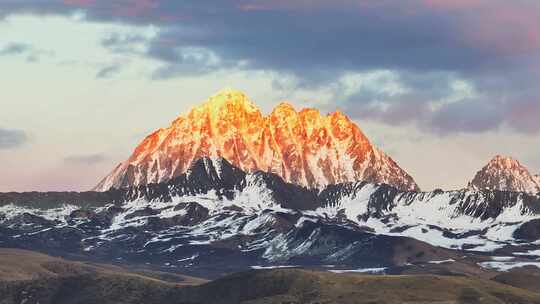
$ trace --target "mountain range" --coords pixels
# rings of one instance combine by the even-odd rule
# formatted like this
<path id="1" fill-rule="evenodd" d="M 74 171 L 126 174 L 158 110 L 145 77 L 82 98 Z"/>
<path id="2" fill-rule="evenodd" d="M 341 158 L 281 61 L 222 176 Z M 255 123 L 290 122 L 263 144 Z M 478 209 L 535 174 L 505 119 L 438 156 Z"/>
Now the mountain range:
<path id="1" fill-rule="evenodd" d="M 0 193 L 0 244 L 4 246 L 93 259 L 142 263 L 171 271 L 180 269 L 189 274 L 212 277 L 253 267 L 272 267 L 287 265 L 324 267 L 332 264 L 332 270 L 365 269 L 393 272 L 439 263 L 469 273 L 540 265 L 540 196 L 520 192 L 463 189 L 458 191 L 411 192 L 399 190 L 386 184 L 373 184 L 361 181 L 332 185 L 319 189 L 310 189 L 285 181 L 278 175 L 261 171 L 245 172 L 223 159 L 201 158 L 193 163 L 187 172 L 167 182 L 99 192 L 67 193 Z"/>

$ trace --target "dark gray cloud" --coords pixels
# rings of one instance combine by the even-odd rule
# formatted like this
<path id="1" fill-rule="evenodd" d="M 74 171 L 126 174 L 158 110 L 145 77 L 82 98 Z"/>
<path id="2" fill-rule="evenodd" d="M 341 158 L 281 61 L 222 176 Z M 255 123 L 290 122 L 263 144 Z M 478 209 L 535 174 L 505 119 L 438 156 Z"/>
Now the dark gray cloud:
<path id="1" fill-rule="evenodd" d="M 64 158 L 64 162 L 68 164 L 79 165 L 93 165 L 98 164 L 105 161 L 108 158 L 103 154 L 102 154 L 96 153 L 98 154 L 80 155 L 76 155 L 68 156 Z"/>
<path id="2" fill-rule="evenodd" d="M 27 44 L 21 43 L 11 43 L 1 48 L 0 49 L 0 56 L 5 55 L 17 55 L 22 54 L 30 50 L 31 46 Z"/>
<path id="3" fill-rule="evenodd" d="M 96 78 L 102 79 L 109 78 L 113 76 L 121 71 L 122 67 L 120 64 L 114 64 L 105 67 L 99 70 L 96 75 Z"/>
<path id="4" fill-rule="evenodd" d="M 150 56 L 175 64 L 179 56 L 173 54 L 182 48 L 207 48 L 229 64 L 237 65 L 240 60 L 248 68 L 279 70 L 300 74 L 325 70 L 354 70 L 380 68 L 428 70 L 476 70 L 513 63 L 517 60 L 516 55 L 523 56 L 536 54 L 540 47 L 535 27 L 539 27 L 540 7 L 539 2 L 523 0 L 511 3 L 499 0 L 454 4 L 450 1 L 424 0 L 389 1 L 341 0 L 336 2 L 314 1 L 215 1 L 129 0 L 113 1 L 95 0 L 19 0 L 0 3 L 0 10 L 6 13 L 33 12 L 66 14 L 78 10 L 84 10 L 89 19 L 112 22 L 119 21 L 134 24 L 155 24 L 161 28 L 160 35 L 151 42 Z M 516 22 L 516 13 L 521 19 Z"/>
<path id="5" fill-rule="evenodd" d="M 509 71 L 508 75 L 487 76 L 478 78 L 462 78 L 459 74 L 445 73 L 434 73 L 388 72 L 394 77 L 379 77 L 347 94 L 339 94 L 347 89 L 341 82 L 334 86 L 337 101 L 328 108 L 338 106 L 355 118 L 382 122 L 390 125 L 415 124 L 423 130 L 443 135 L 455 133 L 476 133 L 496 130 L 502 127 L 507 127 L 523 133 L 540 133 L 540 99 L 536 97 L 540 92 L 540 88 L 533 84 L 535 77 L 533 72 L 520 75 L 513 74 Z M 403 91 L 396 92 L 390 89 L 397 86 Z M 512 82 L 507 81 L 506 76 L 514 77 Z"/>
<path id="6" fill-rule="evenodd" d="M 28 62 L 38 62 L 42 56 L 53 56 L 54 54 L 53 52 L 34 48 L 33 46 L 25 43 L 14 42 L 10 43 L 2 47 L 0 44 L 0 56 L 25 56 Z"/>
<path id="7" fill-rule="evenodd" d="M 103 41 L 103 45 L 115 53 L 150 57 L 161 62 L 162 66 L 153 73 L 152 78 L 158 79 L 182 76 L 202 75 L 228 69 L 256 71 L 270 71 L 287 79 L 296 79 L 293 88 L 316 88 L 332 86 L 346 73 L 360 73 L 383 69 L 390 70 L 400 75 L 400 82 L 409 89 L 406 93 L 390 94 L 384 90 L 385 83 L 345 94 L 335 89 L 335 96 L 339 106 L 364 119 L 372 119 L 394 124 L 415 122 L 427 130 L 435 132 L 481 132 L 507 125 L 521 132 L 540 132 L 540 122 L 537 118 L 540 87 L 535 81 L 540 64 L 540 2 L 533 0 L 476 0 L 472 1 L 426 0 L 381 1 L 361 0 L 311 1 L 287 0 L 178 1 L 174 0 L 8 0 L 0 3 L 0 16 L 17 13 L 52 14 L 70 14 L 77 10 L 84 10 L 87 19 L 102 22 L 118 22 L 137 25 L 156 25 L 159 29 L 158 36 L 150 39 L 136 33 L 126 36 L 113 34 Z M 477 96 L 465 97 L 435 106 L 440 100 L 450 98 L 455 92 L 451 85 L 456 78 L 464 80 L 476 89 Z M 117 71 L 117 67 L 110 66 L 99 72 L 97 76 L 105 77 Z M 275 81 L 275 88 L 292 89 L 287 83 Z M 144 51 L 135 46 L 145 44 Z"/>
<path id="8" fill-rule="evenodd" d="M 25 131 L 21 130 L 17 130 L 0 128 L 0 149 L 10 149 L 19 147 L 23 145 L 28 141 L 28 137 Z"/>
<path id="9" fill-rule="evenodd" d="M 433 129 L 442 134 L 446 134 L 454 132 L 483 132 L 499 128 L 504 121 L 504 114 L 501 109 L 492 105 L 488 102 L 484 102 L 477 100 L 464 100 L 444 105 L 440 109 L 434 110 L 429 122 L 429 126 Z"/>
<path id="10" fill-rule="evenodd" d="M 137 46 L 143 45 L 147 45 L 152 40 L 147 37 L 136 33 L 127 35 L 125 34 L 122 35 L 118 33 L 111 33 L 100 42 L 106 48 L 115 53 L 120 54 L 133 54 L 144 55 L 144 53 L 137 49 Z"/>

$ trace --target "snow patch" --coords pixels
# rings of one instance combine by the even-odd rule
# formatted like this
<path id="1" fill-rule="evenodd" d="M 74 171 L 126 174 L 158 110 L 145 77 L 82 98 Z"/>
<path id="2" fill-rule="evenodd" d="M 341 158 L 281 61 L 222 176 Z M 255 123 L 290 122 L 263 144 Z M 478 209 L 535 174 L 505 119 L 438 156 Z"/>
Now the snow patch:
<path id="1" fill-rule="evenodd" d="M 385 274 L 385 273 L 388 268 L 386 267 L 383 267 L 379 268 L 366 268 L 347 270 L 327 270 L 334 273 L 361 273 L 380 274 Z"/>

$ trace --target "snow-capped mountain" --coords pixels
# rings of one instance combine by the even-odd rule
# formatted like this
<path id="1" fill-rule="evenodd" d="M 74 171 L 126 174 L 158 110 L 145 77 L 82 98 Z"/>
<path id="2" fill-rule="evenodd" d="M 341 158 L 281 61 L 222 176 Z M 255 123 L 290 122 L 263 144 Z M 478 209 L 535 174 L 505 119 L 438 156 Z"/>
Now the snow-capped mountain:
<path id="1" fill-rule="evenodd" d="M 304 109 L 297 112 L 289 103 L 280 103 L 266 118 L 261 112 L 243 93 L 232 90 L 223 90 L 185 115 L 178 118 L 167 128 L 159 129 L 144 139 L 127 160 L 121 163 L 94 188 L 98 191 L 105 191 L 111 188 L 125 188 L 136 185 L 165 182 L 186 172 L 192 163 L 202 157 L 223 157 L 242 170 L 248 172 L 262 171 L 277 174 L 286 181 L 311 188 L 320 188 L 327 185 L 361 180 L 376 183 L 385 183 L 403 190 L 420 190 L 414 180 L 389 157 L 373 145 L 357 126 L 344 114 L 337 112 L 324 116 L 314 109 Z"/>
<path id="2" fill-rule="evenodd" d="M 536 194 L 536 193 L 540 192 L 540 181 L 538 177 L 531 174 L 519 161 L 512 158 L 498 155 L 491 160 L 487 165 L 480 170 L 469 184 L 469 187 L 473 189 L 488 189 L 504 191 L 524 192 Z"/>
<path id="3" fill-rule="evenodd" d="M 286 182 L 275 174 L 260 171 L 245 172 L 221 158 L 203 158 L 194 162 L 187 172 L 165 183 L 143 185 L 126 189 L 103 192 L 69 193 L 0 193 L 0 244 L 4 247 L 13 247 L 42 251 L 158 265 L 172 269 L 225 272 L 257 265 L 340 265 L 344 267 L 403 267 L 411 264 L 460 259 L 470 251 L 512 255 L 517 264 L 540 265 L 536 259 L 540 258 L 540 196 L 516 192 L 466 189 L 457 191 L 412 192 L 399 190 L 388 185 L 353 182 L 328 186 L 321 189 L 310 189 Z"/>

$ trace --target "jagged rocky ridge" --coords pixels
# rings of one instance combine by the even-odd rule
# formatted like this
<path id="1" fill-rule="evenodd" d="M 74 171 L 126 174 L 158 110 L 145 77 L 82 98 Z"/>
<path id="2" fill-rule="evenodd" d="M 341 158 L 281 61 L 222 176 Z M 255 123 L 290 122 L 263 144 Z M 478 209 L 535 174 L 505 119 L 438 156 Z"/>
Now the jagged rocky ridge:
<path id="1" fill-rule="evenodd" d="M 400 191 L 388 185 L 359 182 L 332 185 L 319 190 L 306 188 L 285 182 L 277 175 L 263 172 L 246 173 L 222 159 L 201 158 L 186 173 L 165 183 L 153 184 L 106 192 L 66 193 L 14 193 L 0 194 L 0 246 L 24 248 L 58 254 L 84 255 L 89 257 L 152 264 L 170 268 L 223 273 L 258 265 L 340 265 L 344 267 L 378 267 L 401 266 L 420 261 L 455 259 L 458 255 L 449 249 L 464 251 L 501 252 L 519 258 L 530 257 L 529 263 L 540 264 L 534 260 L 540 257 L 540 196 L 525 193 L 474 190 L 421 192 Z"/>
<path id="2" fill-rule="evenodd" d="M 223 90 L 201 105 L 192 109 L 186 116 L 180 116 L 168 127 L 157 130 L 143 140 L 128 159 L 120 164 L 94 188 L 98 191 L 105 191 L 111 188 L 127 188 L 131 186 L 165 182 L 186 172 L 193 161 L 203 157 L 223 157 L 236 166 L 247 172 L 263 171 L 275 173 L 288 182 L 312 188 L 321 188 L 327 185 L 362 180 L 377 183 L 386 183 L 403 190 L 419 190 L 415 181 L 388 156 L 373 145 L 354 122 L 339 111 L 323 116 L 315 109 L 304 109 L 297 112 L 289 103 L 280 103 L 266 118 L 261 112 L 242 92 L 231 90 Z"/>

